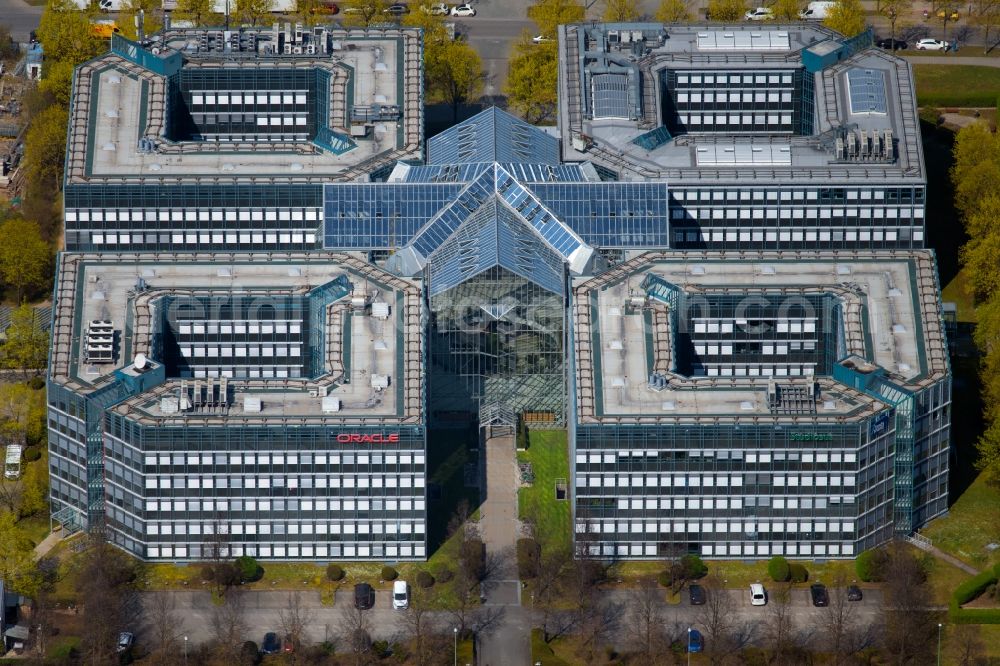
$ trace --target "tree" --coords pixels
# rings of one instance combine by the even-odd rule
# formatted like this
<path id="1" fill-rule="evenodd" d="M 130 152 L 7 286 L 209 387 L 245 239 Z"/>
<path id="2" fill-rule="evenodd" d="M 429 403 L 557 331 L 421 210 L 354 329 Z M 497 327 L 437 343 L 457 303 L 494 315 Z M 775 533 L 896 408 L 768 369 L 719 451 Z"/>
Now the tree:
<path id="1" fill-rule="evenodd" d="M 53 61 L 47 63 L 45 76 L 39 84 L 39 90 L 52 100 L 55 104 L 64 107 L 68 107 L 71 95 L 72 77 L 75 70 L 76 64 L 69 61 Z M 65 135 L 65 130 L 63 130 L 63 138 Z"/>
<path id="2" fill-rule="evenodd" d="M 627 626 L 628 638 L 633 651 L 637 653 L 642 663 L 649 664 L 663 663 L 669 652 L 669 641 L 665 629 L 665 614 L 666 606 L 662 593 L 652 579 L 640 580 L 638 586 L 629 592 L 627 605 L 630 609 L 630 621 Z"/>
<path id="3" fill-rule="evenodd" d="M 271 14 L 274 5 L 272 0 L 235 0 L 235 9 L 234 14 L 239 24 L 243 25 L 247 24 L 255 26 L 267 23 L 271 18 Z"/>
<path id="4" fill-rule="evenodd" d="M 453 120 L 457 121 L 458 110 L 461 105 L 475 100 L 483 90 L 483 72 L 481 59 L 476 51 L 465 41 L 448 40 L 437 46 L 432 53 L 433 59 L 425 61 L 425 70 L 427 81 L 428 95 L 430 99 L 439 99 L 452 107 Z"/>
<path id="5" fill-rule="evenodd" d="M 134 561 L 121 551 L 103 540 L 100 529 L 95 529 L 89 536 L 76 579 L 76 589 L 83 608 L 82 617 L 85 630 L 82 635 L 81 652 L 86 664 L 111 664 L 118 660 L 117 646 L 119 633 L 138 625 L 141 612 L 140 600 L 134 588 L 136 573 Z"/>
<path id="6" fill-rule="evenodd" d="M 358 608 L 353 604 L 344 604 L 338 624 L 338 632 L 342 643 L 352 658 L 351 662 L 357 666 L 368 662 L 367 656 L 371 646 L 371 624 L 367 612 Z"/>
<path id="7" fill-rule="evenodd" d="M 687 0 L 661 0 L 655 15 L 656 20 L 665 23 L 678 23 L 691 21 L 694 18 Z"/>
<path id="8" fill-rule="evenodd" d="M 895 663 L 925 663 L 933 653 L 937 622 L 933 611 L 928 609 L 932 602 L 932 594 L 926 580 L 926 574 L 920 560 L 906 547 L 896 542 L 888 550 L 888 564 L 884 578 L 882 616 L 885 629 L 883 634 L 885 649 Z"/>
<path id="9" fill-rule="evenodd" d="M 47 67 L 52 61 L 70 62 L 74 66 L 98 55 L 107 49 L 106 42 L 94 37 L 91 28 L 90 20 L 96 15 L 96 10 L 93 6 L 82 11 L 70 0 L 48 0 L 42 14 L 36 34 L 44 49 Z"/>
<path id="10" fill-rule="evenodd" d="M 510 60 L 508 76 L 504 89 L 510 108 L 522 116 L 531 124 L 540 124 L 553 120 L 558 107 L 557 90 L 558 68 L 558 51 L 557 44 L 553 42 L 545 42 L 537 45 L 532 43 L 530 34 L 525 33 L 514 47 L 514 53 Z"/>
<path id="11" fill-rule="evenodd" d="M 896 24 L 900 17 L 906 15 L 911 9 L 913 0 L 881 0 L 879 12 L 888 19 L 890 26 L 890 38 L 894 40 L 896 36 Z"/>
<path id="12" fill-rule="evenodd" d="M 0 385 L 0 434 L 5 442 L 23 444 L 25 443 L 28 424 L 28 417 L 33 399 L 33 392 L 25 383 L 5 383 Z"/>
<path id="13" fill-rule="evenodd" d="M 705 644 L 707 653 L 713 664 L 721 663 L 750 640 L 748 635 L 743 635 L 736 623 L 736 604 L 734 598 L 724 586 L 723 582 L 714 576 L 708 576 L 702 583 L 706 591 L 706 603 L 700 607 L 697 618 L 707 634 Z"/>
<path id="14" fill-rule="evenodd" d="M 630 22 L 639 20 L 640 14 L 636 0 L 604 0 L 605 4 L 605 8 L 601 18 L 608 22 Z"/>
<path id="15" fill-rule="evenodd" d="M 965 216 L 966 231 L 969 235 L 969 241 L 961 248 L 960 256 L 968 277 L 968 288 L 981 301 L 988 300 L 991 295 L 1000 291 L 1000 271 L 997 271 L 997 258 L 1000 254 L 1000 195 L 992 194 L 980 200 L 979 206 Z M 1000 165 L 997 165 L 998 178 L 1000 178 Z M 960 190 L 956 190 L 956 198 L 961 196 Z"/>
<path id="16" fill-rule="evenodd" d="M 341 17 L 341 22 L 346 26 L 370 27 L 375 24 L 387 22 L 388 18 L 384 11 L 390 4 L 384 0 L 348 0 L 340 5 Z"/>
<path id="17" fill-rule="evenodd" d="M 411 595 L 408 607 L 403 618 L 403 622 L 412 645 L 412 655 L 415 659 L 416 666 L 427 666 L 434 662 L 435 655 L 440 654 L 445 646 L 442 643 L 441 636 L 435 629 L 427 592 L 418 588 Z"/>
<path id="18" fill-rule="evenodd" d="M 799 0 L 778 0 L 770 7 L 773 11 L 774 20 L 779 21 L 791 21 L 798 20 L 798 15 L 802 8 L 800 4 Z"/>
<path id="19" fill-rule="evenodd" d="M 828 590 L 829 604 L 824 611 L 820 629 L 825 645 L 825 649 L 832 656 L 834 666 L 842 666 L 847 663 L 851 656 L 868 645 L 871 639 L 870 631 L 864 631 L 858 621 L 855 604 L 847 599 L 847 580 L 843 575 L 839 575 L 834 579 L 833 586 Z"/>
<path id="20" fill-rule="evenodd" d="M 585 9 L 583 5 L 575 0 L 541 0 L 528 8 L 527 13 L 529 18 L 536 23 L 541 34 L 547 37 L 555 38 L 558 26 L 562 24 L 578 23 L 583 21 L 585 16 Z"/>
<path id="21" fill-rule="evenodd" d="M 224 603 L 213 607 L 210 621 L 216 643 L 215 648 L 217 658 L 227 663 L 240 663 L 244 636 L 249 628 L 247 624 L 245 599 L 243 590 L 237 588 L 227 594 Z"/>
<path id="22" fill-rule="evenodd" d="M 176 663 L 177 654 L 181 647 L 180 642 L 184 631 L 183 626 L 183 616 L 177 612 L 175 596 L 167 592 L 158 592 L 144 594 L 145 612 L 149 622 L 150 631 L 147 636 L 147 640 L 150 651 L 149 661 L 155 666 L 171 666 Z"/>
<path id="23" fill-rule="evenodd" d="M 959 666 L 985 666 L 989 663 L 986 658 L 986 648 L 982 636 L 981 627 L 977 625 L 959 624 L 949 629 L 952 633 L 949 643 L 951 647 L 949 663 Z"/>
<path id="24" fill-rule="evenodd" d="M 241 583 L 250 582 L 259 580 L 262 569 L 256 559 L 247 555 L 236 558 L 234 564 L 239 576 Z"/>
<path id="25" fill-rule="evenodd" d="M 829 10 L 827 17 L 824 21 L 824 25 L 839 32 L 847 37 L 853 37 L 866 29 L 866 19 L 864 10 L 859 0 L 837 0 Z"/>
<path id="26" fill-rule="evenodd" d="M 15 287 L 17 291 L 17 301 L 20 302 L 25 289 L 43 286 L 51 271 L 51 251 L 48 244 L 42 238 L 38 224 L 19 217 L 7 218 L 0 227 L 0 274 L 5 282 Z"/>
<path id="27" fill-rule="evenodd" d="M 707 8 L 707 16 L 709 20 L 721 22 L 730 22 L 742 20 L 746 11 L 746 5 L 744 0 L 709 0 Z"/>
<path id="28" fill-rule="evenodd" d="M 12 314 L 11 323 L 6 332 L 6 340 L 0 350 L 4 367 L 23 370 L 26 377 L 29 371 L 46 367 L 48 346 L 48 335 L 36 325 L 34 311 L 28 304 L 22 304 Z"/>
<path id="29" fill-rule="evenodd" d="M 48 508 L 48 489 L 49 491 L 47 457 L 43 457 L 39 462 L 28 465 L 24 474 L 22 483 L 23 491 L 18 515 L 22 518 L 40 513 Z"/>
<path id="30" fill-rule="evenodd" d="M 219 15 L 214 12 L 213 0 L 177 0 L 176 8 L 173 10 L 172 17 L 176 20 L 190 21 L 197 27 L 202 27 L 220 23 Z"/>
<path id="31" fill-rule="evenodd" d="M 279 611 L 279 625 L 283 633 L 296 649 L 300 648 L 303 640 L 307 615 L 307 610 L 303 607 L 300 592 L 289 593 L 285 608 Z"/>
<path id="32" fill-rule="evenodd" d="M 144 35 L 150 35 L 162 29 L 162 3 L 155 0 L 123 0 L 118 22 L 122 35 L 130 39 L 137 39 L 136 20 L 141 10 L 143 17 L 143 31 Z"/>
<path id="33" fill-rule="evenodd" d="M 990 39 L 990 31 L 1000 23 L 1000 2 L 997 0 L 972 0 L 970 4 L 971 11 L 969 18 L 971 23 L 978 26 L 983 29 L 984 54 L 988 54 L 993 49 L 995 45 Z"/>
<path id="34" fill-rule="evenodd" d="M 53 105 L 38 113 L 32 120 L 25 137 L 25 155 L 23 166 L 27 182 L 41 192 L 50 195 L 60 189 L 62 181 L 66 143 L 66 131 L 68 120 L 68 107 Z M 72 64 L 59 69 L 68 73 L 72 73 Z M 65 93 L 68 100 L 68 79 Z"/>
<path id="35" fill-rule="evenodd" d="M 784 582 L 789 580 L 790 576 L 790 567 L 787 559 L 781 556 L 775 556 L 770 559 L 768 563 L 768 574 L 774 582 Z"/>
<path id="36" fill-rule="evenodd" d="M 20 527 L 15 526 L 15 518 L 13 512 L 1 512 L 0 517 L 0 577 L 12 590 L 27 596 L 34 596 L 42 584 L 42 577 L 35 562 L 33 544 Z"/>
<path id="37" fill-rule="evenodd" d="M 767 646 L 772 654 L 772 662 L 777 663 L 791 662 L 791 658 L 795 651 L 794 630 L 792 620 L 794 611 L 791 602 L 791 584 L 778 584 L 772 589 L 768 599 L 768 612 L 764 628 Z"/>

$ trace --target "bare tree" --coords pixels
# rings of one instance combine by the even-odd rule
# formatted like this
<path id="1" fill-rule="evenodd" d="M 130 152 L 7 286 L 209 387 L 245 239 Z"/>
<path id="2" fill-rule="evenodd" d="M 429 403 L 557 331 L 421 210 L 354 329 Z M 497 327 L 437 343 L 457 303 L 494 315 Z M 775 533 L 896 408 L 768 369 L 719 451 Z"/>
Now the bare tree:
<path id="1" fill-rule="evenodd" d="M 666 633 L 664 592 L 660 590 L 655 580 L 645 579 L 640 581 L 638 586 L 629 592 L 626 608 L 630 611 L 627 634 L 632 648 L 641 658 L 643 664 L 663 664 L 669 653 L 669 639 Z"/>
<path id="2" fill-rule="evenodd" d="M 180 647 L 180 641 L 184 630 L 181 616 L 176 610 L 176 601 L 174 596 L 168 592 L 145 594 L 146 604 L 146 614 L 148 621 L 148 641 L 151 652 L 149 658 L 151 665 L 168 666 L 176 662 L 176 656 Z"/>
<path id="3" fill-rule="evenodd" d="M 246 619 L 245 592 L 237 588 L 225 597 L 224 603 L 214 607 L 211 617 L 211 624 L 216 644 L 216 653 L 218 658 L 227 663 L 240 663 L 244 638 L 249 630 Z"/>
<path id="4" fill-rule="evenodd" d="M 350 657 L 350 662 L 356 666 L 363 666 L 375 661 L 371 651 L 371 623 L 366 611 L 357 608 L 352 602 L 344 605 L 337 628 L 341 641 Z"/>
<path id="5" fill-rule="evenodd" d="M 541 613 L 541 622 L 544 642 L 549 642 L 562 635 L 572 628 L 572 622 L 568 614 L 562 612 L 560 601 L 560 588 L 563 578 L 574 562 L 570 551 L 563 549 L 557 549 L 550 551 L 543 546 L 538 575 L 533 582 L 531 592 L 533 604 Z"/>
<path id="6" fill-rule="evenodd" d="M 578 654 L 587 663 L 597 663 L 601 651 L 608 642 L 610 636 L 614 635 L 618 628 L 623 609 L 620 605 L 610 603 L 593 595 L 589 595 L 587 599 L 580 602 L 574 610 L 576 631 L 580 639 Z"/>
<path id="7" fill-rule="evenodd" d="M 791 584 L 777 584 L 769 596 L 768 615 L 765 627 L 767 643 L 772 655 L 772 663 L 781 664 L 789 663 L 796 651 L 792 601 L 791 596 L 792 591 Z"/>
<path id="8" fill-rule="evenodd" d="M 304 634 L 306 619 L 306 611 L 302 605 L 301 593 L 300 592 L 289 593 L 285 609 L 279 611 L 279 624 L 284 635 L 292 644 L 297 649 L 301 646 Z"/>
<path id="9" fill-rule="evenodd" d="M 734 617 L 735 609 L 735 601 L 716 576 L 707 576 L 702 583 L 706 593 L 706 601 L 698 615 L 699 621 L 704 628 L 707 635 L 706 650 L 712 664 L 722 663 L 726 657 L 737 649 L 732 640 L 732 635 L 735 625 Z"/>
<path id="10" fill-rule="evenodd" d="M 949 663 L 953 663 L 957 666 L 986 666 L 988 662 L 985 652 L 985 645 L 982 639 L 980 626 L 976 625 L 959 624 L 950 629 L 952 636 L 950 642 L 952 646 Z"/>
<path id="11" fill-rule="evenodd" d="M 403 621 L 413 646 L 413 653 L 417 666 L 427 666 L 433 662 L 436 654 L 443 648 L 442 636 L 435 624 L 431 612 L 432 608 L 426 592 L 422 590 L 418 590 L 411 594 L 408 607 L 403 617 Z"/>
<path id="12" fill-rule="evenodd" d="M 857 616 L 856 605 L 848 599 L 847 578 L 840 572 L 834 579 L 832 587 L 828 589 L 829 597 L 829 604 L 825 611 L 820 630 L 826 650 L 831 654 L 833 666 L 842 666 L 851 662 L 854 655 L 872 644 L 876 627 L 871 623 L 861 624 Z"/>
<path id="13" fill-rule="evenodd" d="M 83 608 L 83 625 L 85 629 L 82 638 L 81 653 L 83 663 L 96 666 L 112 663 L 118 658 L 117 649 L 118 636 L 120 632 L 135 628 L 141 616 L 139 600 L 133 585 L 136 575 L 134 563 L 121 551 L 107 543 L 102 536 L 102 529 L 98 527 L 90 534 L 88 546 L 84 552 L 77 578 L 76 585 Z"/>
<path id="14" fill-rule="evenodd" d="M 926 573 L 921 562 L 908 547 L 899 542 L 889 547 L 889 561 L 886 570 L 883 591 L 884 595 L 882 612 L 885 629 L 884 634 L 885 649 L 896 663 L 902 664 L 912 662 L 923 663 L 933 654 L 937 628 L 935 614 L 928 608 L 931 602 L 931 593 L 926 581 Z"/>

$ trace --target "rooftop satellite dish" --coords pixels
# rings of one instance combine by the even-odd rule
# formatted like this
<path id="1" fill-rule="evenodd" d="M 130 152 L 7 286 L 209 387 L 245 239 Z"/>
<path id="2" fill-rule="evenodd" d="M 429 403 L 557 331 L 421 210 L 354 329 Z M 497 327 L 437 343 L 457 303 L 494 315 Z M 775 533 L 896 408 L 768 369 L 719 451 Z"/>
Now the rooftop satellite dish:
<path id="1" fill-rule="evenodd" d="M 140 353 L 136 355 L 133 364 L 134 370 L 140 371 L 145 369 L 147 364 L 147 358 L 144 354 Z"/>

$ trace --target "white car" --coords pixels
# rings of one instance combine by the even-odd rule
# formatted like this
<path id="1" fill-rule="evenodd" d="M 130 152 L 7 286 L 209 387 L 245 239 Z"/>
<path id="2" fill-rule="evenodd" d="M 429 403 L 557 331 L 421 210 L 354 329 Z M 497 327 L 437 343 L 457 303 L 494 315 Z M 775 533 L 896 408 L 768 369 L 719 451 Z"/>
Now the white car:
<path id="1" fill-rule="evenodd" d="M 408 608 L 408 586 L 406 582 L 397 580 L 393 584 L 392 604 L 394 609 L 402 610 Z"/>
<path id="2" fill-rule="evenodd" d="M 934 50 L 941 51 L 949 49 L 949 44 L 944 41 L 931 38 L 925 38 L 918 41 L 914 47 L 918 50 Z"/>
<path id="3" fill-rule="evenodd" d="M 759 7 L 746 12 L 744 18 L 748 21 L 763 21 L 773 19 L 773 12 L 771 9 L 763 7 Z"/>
<path id="4" fill-rule="evenodd" d="M 765 588 L 760 583 L 754 583 L 750 585 L 750 590 L 751 606 L 764 606 L 767 602 L 767 597 Z"/>
<path id="5" fill-rule="evenodd" d="M 541 44 L 555 41 L 551 38 L 547 37 L 543 35 L 537 35 L 532 38 L 532 42 L 535 44 Z"/>
<path id="6" fill-rule="evenodd" d="M 436 3 L 429 6 L 423 4 L 422 9 L 426 12 L 432 15 L 449 15 L 449 10 L 448 6 L 444 3 Z"/>
<path id="7" fill-rule="evenodd" d="M 460 17 L 472 17 L 476 15 L 476 10 L 469 4 L 461 4 L 451 8 L 451 16 Z"/>

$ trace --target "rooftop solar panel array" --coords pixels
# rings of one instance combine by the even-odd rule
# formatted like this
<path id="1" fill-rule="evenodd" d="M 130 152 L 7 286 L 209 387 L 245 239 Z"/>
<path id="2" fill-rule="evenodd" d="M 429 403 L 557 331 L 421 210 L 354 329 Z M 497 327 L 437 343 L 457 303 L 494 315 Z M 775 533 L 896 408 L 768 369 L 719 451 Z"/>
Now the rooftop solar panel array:
<path id="1" fill-rule="evenodd" d="M 853 68 L 847 71 L 847 79 L 850 107 L 852 115 L 867 114 L 874 114 L 883 115 L 887 114 L 887 106 L 885 80 L 884 72 L 880 70 Z"/>

